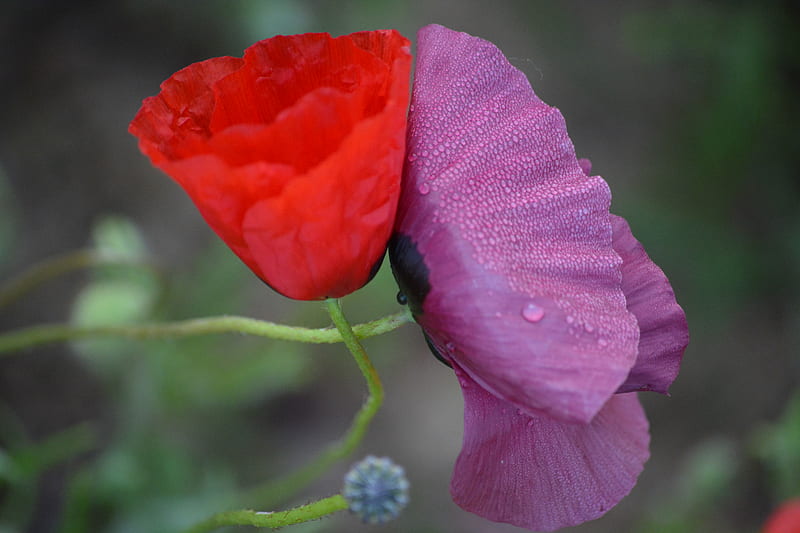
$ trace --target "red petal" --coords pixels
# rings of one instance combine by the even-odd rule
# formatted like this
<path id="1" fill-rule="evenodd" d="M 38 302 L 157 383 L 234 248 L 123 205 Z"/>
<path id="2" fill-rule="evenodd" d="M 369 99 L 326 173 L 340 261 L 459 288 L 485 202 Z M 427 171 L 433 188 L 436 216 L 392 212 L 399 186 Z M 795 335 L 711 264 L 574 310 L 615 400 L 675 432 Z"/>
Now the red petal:
<path id="1" fill-rule="evenodd" d="M 800 499 L 793 499 L 785 502 L 777 509 L 773 512 L 761 530 L 762 533 L 800 533 Z"/>
<path id="2" fill-rule="evenodd" d="M 326 34 L 282 36 L 256 43 L 246 51 L 243 59 L 219 58 L 190 66 L 163 83 L 161 95 L 147 100 L 131 125 L 131 132 L 140 137 L 141 150 L 184 187 L 212 228 L 256 274 L 283 293 L 294 298 L 313 299 L 344 295 L 362 286 L 369 279 L 373 265 L 382 257 L 396 208 L 403 154 L 410 63 L 409 42 L 395 31 L 364 32 L 334 39 Z"/>
<path id="3" fill-rule="evenodd" d="M 179 71 L 161 84 L 161 94 L 145 99 L 141 108 L 129 127 L 129 131 L 140 139 L 140 148 L 156 165 L 160 165 L 166 161 L 207 152 L 203 142 L 210 134 L 209 127 L 210 115 L 214 108 L 214 95 L 211 88 L 214 83 L 242 66 L 242 59 L 229 57 L 220 57 L 193 64 Z"/>
<path id="4" fill-rule="evenodd" d="M 322 293 L 327 297 L 340 297 L 360 287 L 369 276 L 373 266 L 383 254 L 394 218 L 399 190 L 395 172 L 403 157 L 402 139 L 374 148 L 369 157 L 364 157 L 364 147 L 386 131 L 402 129 L 399 117 L 381 115 L 359 123 L 351 134 L 331 157 L 305 175 L 289 182 L 281 195 L 259 202 L 248 213 L 243 226 L 245 239 L 265 277 L 276 290 L 295 299 L 313 299 L 312 294 Z M 299 220 L 305 221 L 300 228 L 295 222 Z M 291 254 L 279 253 L 290 248 Z M 346 272 L 342 264 L 351 265 Z"/>
<path id="5" fill-rule="evenodd" d="M 374 93 L 375 86 L 379 86 L 387 77 L 391 65 L 373 53 L 358 47 L 350 36 L 343 36 L 333 39 L 327 34 L 304 34 L 296 36 L 280 36 L 257 43 L 246 50 L 244 58 L 245 66 L 216 84 L 217 104 L 212 117 L 211 130 L 217 132 L 233 124 L 254 123 L 269 123 L 276 119 L 280 112 L 293 106 L 297 100 L 323 86 L 349 94 L 359 89 Z"/>

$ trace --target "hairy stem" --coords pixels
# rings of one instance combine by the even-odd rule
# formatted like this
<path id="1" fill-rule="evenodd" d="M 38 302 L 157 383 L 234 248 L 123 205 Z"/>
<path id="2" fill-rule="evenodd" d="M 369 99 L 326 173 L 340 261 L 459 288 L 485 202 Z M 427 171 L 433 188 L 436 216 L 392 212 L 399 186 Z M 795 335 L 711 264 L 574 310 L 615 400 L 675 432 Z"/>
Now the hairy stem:
<path id="1" fill-rule="evenodd" d="M 357 338 L 370 336 L 361 334 L 359 326 L 351 327 L 344 316 L 338 299 L 328 299 L 326 303 L 328 310 L 342 340 L 350 351 L 367 383 L 368 395 L 361 408 L 355 416 L 349 429 L 342 438 L 331 445 L 313 461 L 287 476 L 278 479 L 251 490 L 247 498 L 248 503 L 268 506 L 286 499 L 287 496 L 297 492 L 328 470 L 332 465 L 348 456 L 357 448 L 364 436 L 370 423 L 382 404 L 384 395 L 382 384 L 376 371 Z M 405 312 L 390 316 L 402 324 L 411 320 L 409 314 Z"/>
<path id="2" fill-rule="evenodd" d="M 184 533 L 204 533 L 220 527 L 239 525 L 261 527 L 277 528 L 318 519 L 330 514 L 347 509 L 349 505 L 342 495 L 339 494 L 310 503 L 283 511 L 273 512 L 258 512 L 251 510 L 241 510 L 221 512 L 216 514 L 188 529 Z"/>
<path id="3" fill-rule="evenodd" d="M 73 326 L 65 324 L 45 324 L 11 331 L 0 335 L 0 354 L 14 352 L 22 349 L 51 343 L 103 337 L 116 337 L 143 340 L 225 333 L 235 333 L 266 337 L 275 339 L 311 343 L 335 343 L 343 341 L 343 337 L 339 330 L 328 328 L 306 328 L 290 326 L 238 316 L 220 316 L 172 322 L 136 325 L 108 326 Z M 412 320 L 407 312 L 401 312 L 354 326 L 353 331 L 356 337 L 365 338 L 389 332 Z"/>
<path id="4" fill-rule="evenodd" d="M 109 257 L 92 250 L 88 249 L 74 251 L 48 258 L 33 266 L 18 276 L 0 284 L 0 308 L 7 306 L 38 286 L 50 280 L 73 271 L 99 265 L 128 265 L 151 269 L 147 265 L 140 262 L 122 258 Z"/>

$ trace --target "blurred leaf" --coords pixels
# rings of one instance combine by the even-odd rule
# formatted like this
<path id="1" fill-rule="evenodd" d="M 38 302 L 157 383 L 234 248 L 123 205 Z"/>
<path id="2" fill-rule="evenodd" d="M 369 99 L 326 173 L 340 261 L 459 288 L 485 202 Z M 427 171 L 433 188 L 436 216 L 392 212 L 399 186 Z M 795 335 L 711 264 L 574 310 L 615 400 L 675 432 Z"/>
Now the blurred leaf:
<path id="1" fill-rule="evenodd" d="M 708 521 L 712 519 L 714 510 L 720 508 L 731 496 L 730 490 L 739 474 L 741 461 L 734 442 L 724 438 L 713 438 L 701 443 L 689 451 L 678 472 L 676 486 L 669 490 L 670 497 L 659 504 L 657 508 L 649 512 L 645 521 L 637 530 L 646 533 L 679 533 L 709 531 Z"/>
<path id="2" fill-rule="evenodd" d="M 15 462 L 6 451 L 0 448 L 0 481 L 4 481 L 12 484 L 17 482 L 23 477 Z"/>
<path id="3" fill-rule="evenodd" d="M 80 533 L 98 530 L 117 533 L 138 532 L 173 533 L 196 521 L 204 518 L 214 510 L 231 506 L 230 498 L 236 493 L 231 474 L 215 465 L 195 463 L 187 454 L 185 450 L 160 439 L 147 438 L 135 443 L 133 447 L 114 446 L 90 468 L 85 470 L 74 478 L 68 490 L 66 510 L 60 533 Z"/>
<path id="4" fill-rule="evenodd" d="M 723 438 L 714 438 L 701 443 L 692 450 L 681 470 L 680 485 L 677 492 L 681 507 L 695 513 L 717 506 L 720 501 L 728 497 L 730 493 L 730 488 L 734 483 L 741 461 L 734 442 Z"/>
<path id="5" fill-rule="evenodd" d="M 94 248 L 103 256 L 118 259 L 126 259 L 132 261 L 142 261 L 146 259 L 147 253 L 143 237 L 136 226 L 124 217 L 114 216 L 107 216 L 95 224 L 93 231 Z"/>
<path id="6" fill-rule="evenodd" d="M 243 279 L 248 275 L 252 275 L 224 243 L 216 238 L 194 263 L 190 263 L 172 283 L 167 308 L 162 311 L 170 317 L 192 317 L 230 313 L 241 308 Z"/>
<path id="7" fill-rule="evenodd" d="M 80 424 L 56 433 L 37 443 L 30 444 L 12 453 L 12 459 L 18 472 L 26 479 L 32 480 L 49 468 L 90 450 L 96 445 L 96 436 L 94 431 L 88 424 Z"/>
<path id="8" fill-rule="evenodd" d="M 778 422 L 761 429 L 756 433 L 753 439 L 756 454 L 764 463 L 769 475 L 769 486 L 772 491 L 773 501 L 778 502 L 794 497 L 800 496 L 800 392 L 789 401 L 784 413 Z"/>
<path id="9" fill-rule="evenodd" d="M 17 448 L 9 449 L 7 453 L 0 450 L 0 479 L 9 482 L 6 488 L 0 482 L 0 487 L 4 488 L 0 508 L 0 525 L 18 524 L 22 530 L 29 520 L 37 497 L 37 485 L 39 477 L 48 469 L 88 451 L 96 445 L 95 433 L 89 425 L 81 424 L 56 433 L 39 442 L 25 444 Z"/>
<path id="10" fill-rule="evenodd" d="M 297 343 L 287 343 L 258 339 L 240 339 L 220 338 L 188 339 L 154 348 L 161 353 L 155 356 L 160 363 L 165 399 L 174 409 L 183 410 L 188 408 L 199 409 L 241 405 L 263 400 L 287 390 L 296 389 L 313 379 L 318 374 L 313 370 L 312 359 L 307 346 Z"/>
<path id="11" fill-rule="evenodd" d="M 80 292 L 73 303 L 71 324 L 84 327 L 134 324 L 149 317 L 155 300 L 154 287 L 148 283 L 144 283 L 134 280 L 110 280 L 91 283 Z M 79 354 L 88 356 L 90 363 L 100 371 L 114 371 L 119 361 L 119 357 L 130 352 L 135 344 L 127 339 L 87 339 L 72 344 Z"/>
<path id="12" fill-rule="evenodd" d="M 94 248 L 101 256 L 115 261 L 130 262 L 135 265 L 101 265 L 95 268 L 93 279 L 78 295 L 72 304 L 71 323 L 77 326 L 88 327 L 132 324 L 150 319 L 160 291 L 160 284 L 154 272 L 142 268 L 134 263 L 145 263 L 147 253 L 143 238 L 134 224 L 121 217 L 106 217 L 99 221 L 93 229 Z M 130 353 L 135 343 L 120 339 L 94 339 L 72 343 L 78 354 L 87 356 L 93 367 L 103 372 L 112 372 L 116 369 L 122 355 Z"/>
<path id="13" fill-rule="evenodd" d="M 92 326 L 134 323 L 147 315 L 152 303 L 152 294 L 138 283 L 130 281 L 102 281 L 90 285 L 78 295 L 73 307 L 73 324 L 80 326 Z"/>
<path id="14" fill-rule="evenodd" d="M 312 15 L 309 8 L 305 3 L 294 0 L 273 0 L 269 2 L 263 2 L 248 0 L 227 1 L 224 6 L 227 15 L 232 15 L 230 21 L 236 29 L 236 34 L 243 47 L 248 46 L 252 43 L 279 34 L 286 35 L 301 32 L 310 25 Z"/>

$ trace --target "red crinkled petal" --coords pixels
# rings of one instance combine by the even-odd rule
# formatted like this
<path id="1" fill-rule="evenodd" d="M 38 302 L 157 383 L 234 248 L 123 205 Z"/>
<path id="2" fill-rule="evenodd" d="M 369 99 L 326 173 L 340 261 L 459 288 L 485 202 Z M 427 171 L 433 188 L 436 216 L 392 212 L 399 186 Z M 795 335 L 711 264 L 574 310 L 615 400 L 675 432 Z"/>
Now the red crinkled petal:
<path id="1" fill-rule="evenodd" d="M 340 297 L 361 286 L 378 258 L 382 257 L 391 228 L 386 222 L 394 219 L 399 188 L 394 172 L 396 162 L 403 157 L 403 142 L 375 147 L 369 157 L 365 157 L 364 147 L 387 129 L 403 128 L 400 119 L 393 124 L 384 116 L 360 122 L 348 138 L 330 158 L 300 178 L 289 181 L 282 194 L 255 204 L 247 214 L 243 225 L 244 237 L 260 269 L 276 290 L 295 299 L 312 299 L 311 295 L 324 289 L 327 297 Z M 345 188 L 338 185 L 351 179 L 352 175 L 363 176 Z M 281 253 L 292 241 L 291 256 Z M 354 266 L 349 271 L 343 271 L 342 263 Z M 295 224 L 296 220 L 304 220 L 302 227 Z M 358 227 L 358 233 L 351 232 L 354 227 Z"/>
<path id="2" fill-rule="evenodd" d="M 210 128 L 215 133 L 231 125 L 246 123 L 269 123 L 277 119 L 281 112 L 291 107 L 301 98 L 319 88 L 324 87 L 347 93 L 366 90 L 374 101 L 361 106 L 362 113 L 368 116 L 380 110 L 385 102 L 385 91 L 382 95 L 377 91 L 386 83 L 395 56 L 382 57 L 384 50 L 382 45 L 376 45 L 377 50 L 361 49 L 350 35 L 331 39 L 328 34 L 305 34 L 292 36 L 280 36 L 257 43 L 246 50 L 244 57 L 245 66 L 216 84 L 217 104 L 213 112 Z M 374 44 L 388 39 L 397 47 L 403 45 L 389 32 L 369 32 L 375 34 Z M 234 99 L 228 95 L 237 95 Z"/>
<path id="3" fill-rule="evenodd" d="M 262 161 L 239 167 L 234 167 L 227 164 L 215 154 L 205 154 L 165 164 L 161 167 L 185 189 L 208 224 L 258 277 L 267 281 L 245 241 L 241 228 L 247 210 L 252 206 L 254 199 L 281 187 L 296 176 L 293 169 L 285 165 L 275 164 Z"/>
<path id="4" fill-rule="evenodd" d="M 450 491 L 455 502 L 464 509 L 494 521 L 509 523 L 535 531 L 548 531 L 579 524 L 603 515 L 629 493 L 649 456 L 649 436 L 647 420 L 635 393 L 612 396 L 589 424 L 569 424 L 542 416 L 532 416 L 486 391 L 456 367 L 465 401 L 465 422 L 463 447 L 455 466 Z"/>
<path id="5" fill-rule="evenodd" d="M 326 34 L 279 36 L 248 47 L 243 58 L 216 58 L 187 67 L 162 84 L 162 94 L 147 99 L 129 128 L 139 138 L 141 150 L 185 189 L 211 227 L 254 272 L 281 293 L 300 300 L 342 296 L 364 285 L 382 256 L 395 214 L 403 156 L 410 62 L 409 42 L 394 30 L 383 30 L 333 38 Z"/>
<path id="6" fill-rule="evenodd" d="M 150 158 L 154 165 L 159 166 L 165 162 L 207 152 L 203 142 L 210 136 L 209 124 L 211 113 L 215 105 L 213 92 L 211 88 L 213 84 L 241 67 L 244 61 L 240 58 L 220 57 L 196 63 L 179 71 L 161 84 L 161 91 L 159 95 L 147 98 L 129 127 L 129 131 L 140 140 L 139 144 L 141 151 Z"/>

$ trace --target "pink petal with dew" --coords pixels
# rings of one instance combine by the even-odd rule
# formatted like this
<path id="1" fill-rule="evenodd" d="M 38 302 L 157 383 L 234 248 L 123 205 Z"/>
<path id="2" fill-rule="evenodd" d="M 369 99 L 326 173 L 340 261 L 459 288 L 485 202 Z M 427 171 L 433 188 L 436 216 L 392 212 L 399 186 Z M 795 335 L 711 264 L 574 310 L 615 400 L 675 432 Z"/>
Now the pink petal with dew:
<path id="1" fill-rule="evenodd" d="M 677 302 L 671 286 L 662 270 L 650 260 L 643 247 L 634 237 L 627 222 L 621 217 L 612 215 L 614 248 L 622 258 L 623 289 L 626 295 L 628 310 L 636 316 L 640 330 L 639 346 L 637 360 L 628 377 L 618 392 L 627 392 L 639 390 L 665 393 L 678 374 L 682 357 L 689 341 L 688 326 L 684 312 Z"/>
<path id="2" fill-rule="evenodd" d="M 545 417 L 531 416 L 489 393 L 456 367 L 465 400 L 465 425 L 463 449 L 457 460 L 451 484 L 451 493 L 455 502 L 464 509 L 494 521 L 503 522 L 536 531 L 550 531 L 598 518 L 619 502 L 633 487 L 649 456 L 648 424 L 636 394 L 614 395 L 589 424 L 568 424 Z"/>
<path id="3" fill-rule="evenodd" d="M 612 246 L 612 229 L 609 217 L 610 191 L 601 177 L 586 177 L 578 162 L 561 113 L 537 98 L 524 75 L 512 66 L 494 45 L 481 39 L 436 25 L 423 28 L 418 35 L 418 56 L 408 135 L 408 156 L 395 233 L 408 238 L 422 258 L 430 288 L 418 306 L 417 319 L 433 342 L 485 388 L 532 414 L 546 414 L 568 421 L 589 422 L 624 381 L 636 359 L 638 328 L 634 316 L 628 312 L 621 284 L 620 259 Z M 393 260 L 398 278 L 404 276 L 396 249 Z"/>

